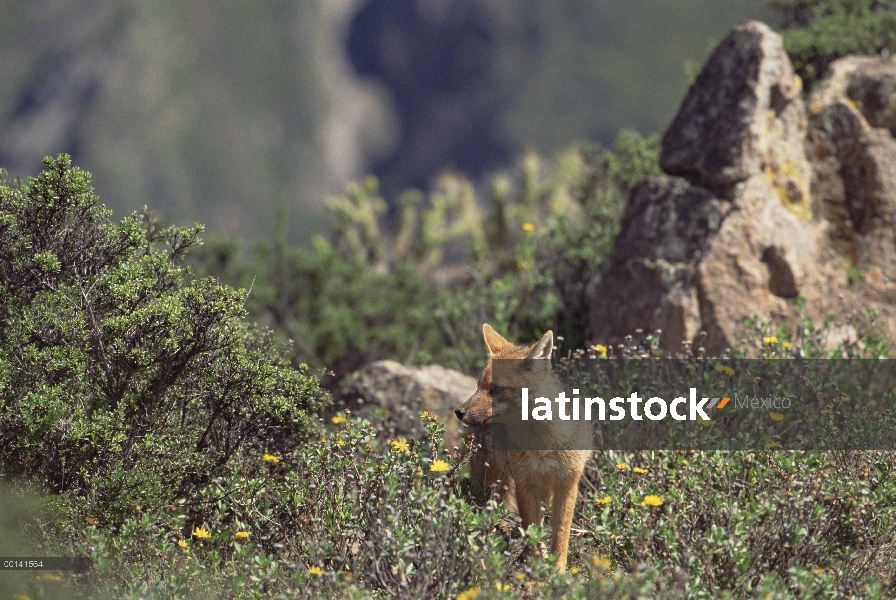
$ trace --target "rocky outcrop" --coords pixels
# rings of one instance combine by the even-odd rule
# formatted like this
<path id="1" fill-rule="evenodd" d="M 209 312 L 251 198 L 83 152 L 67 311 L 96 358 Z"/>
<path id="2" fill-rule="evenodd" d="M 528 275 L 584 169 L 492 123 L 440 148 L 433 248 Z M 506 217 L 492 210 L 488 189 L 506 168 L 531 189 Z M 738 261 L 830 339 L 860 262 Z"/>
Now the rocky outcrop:
<path id="1" fill-rule="evenodd" d="M 896 136 L 896 57 L 850 57 L 833 62 L 827 78 L 810 97 L 810 126 L 807 145 L 816 175 L 811 193 L 819 210 L 830 224 L 830 237 L 866 275 L 865 279 L 872 284 L 887 284 L 896 278 Z"/>
<path id="2" fill-rule="evenodd" d="M 700 314 L 696 281 L 697 267 L 707 250 L 711 237 L 718 231 L 723 219 L 731 209 L 730 203 L 717 198 L 708 190 L 689 184 L 684 178 L 648 178 L 633 190 L 622 224 L 609 269 L 597 294 L 597 300 L 592 311 L 592 327 L 598 340 L 614 340 L 639 329 L 662 330 L 666 336 L 677 340 L 692 339 L 700 329 Z"/>
<path id="3" fill-rule="evenodd" d="M 714 51 L 689 92 L 662 141 L 661 166 L 670 177 L 647 179 L 633 190 L 607 272 L 596 293 L 590 317 L 593 339 L 612 343 L 638 331 L 662 331 L 661 346 L 672 351 L 699 337 L 711 353 L 730 348 L 745 320 L 752 315 L 793 326 L 795 317 L 790 300 L 802 298 L 802 315 L 820 322 L 829 313 L 844 319 L 850 313 L 875 308 L 890 336 L 896 331 L 896 57 L 849 57 L 833 63 L 827 76 L 810 97 L 808 112 L 801 98 L 801 87 L 777 34 L 761 23 L 749 22 L 733 30 Z M 854 340 L 856 331 L 843 330 L 835 342 Z"/>
<path id="4" fill-rule="evenodd" d="M 749 22 L 731 31 L 715 50 L 704 66 L 663 139 L 660 163 L 664 172 L 684 177 L 693 184 L 724 194 L 736 184 L 761 173 L 766 173 L 780 192 L 780 199 L 805 216 L 808 212 L 808 200 L 811 172 L 803 150 L 806 120 L 801 94 L 801 82 L 794 72 L 779 35 L 762 23 Z"/>
<path id="5" fill-rule="evenodd" d="M 786 311 L 788 299 L 809 293 L 823 252 L 819 227 L 813 223 L 810 200 L 811 167 L 804 150 L 807 123 L 800 82 L 785 54 L 780 36 L 760 22 L 749 22 L 735 29 L 717 47 L 693 85 L 662 142 L 661 167 L 673 177 L 646 180 L 632 192 L 608 271 L 598 290 L 591 315 L 592 334 L 597 340 L 614 341 L 637 330 L 663 330 L 662 345 L 673 350 L 706 331 L 705 347 L 714 352 L 729 346 L 737 327 L 752 313 L 777 314 Z"/>
<path id="6" fill-rule="evenodd" d="M 352 375 L 342 391 L 342 405 L 350 408 L 353 415 L 359 415 L 376 423 L 383 435 L 393 438 L 401 437 L 419 439 L 425 434 L 420 416 L 425 410 L 435 414 L 445 426 L 444 439 L 447 447 L 457 445 L 465 434 L 464 427 L 452 412 L 471 396 L 477 387 L 476 379 L 456 371 L 435 365 L 420 367 L 410 367 L 389 360 L 370 363 Z"/>
<path id="7" fill-rule="evenodd" d="M 732 209 L 716 234 L 711 236 L 705 255 L 696 267 L 701 329 L 706 332 L 704 346 L 715 353 L 730 347 L 744 320 L 752 314 L 767 316 L 787 315 L 788 300 L 801 296 L 805 298 L 816 296 L 818 286 L 826 281 L 829 262 L 834 258 L 823 251 L 821 233 L 816 226 L 780 199 L 774 183 L 763 174 L 757 174 L 747 180 L 733 196 Z M 669 347 L 694 337 L 667 341 Z"/>

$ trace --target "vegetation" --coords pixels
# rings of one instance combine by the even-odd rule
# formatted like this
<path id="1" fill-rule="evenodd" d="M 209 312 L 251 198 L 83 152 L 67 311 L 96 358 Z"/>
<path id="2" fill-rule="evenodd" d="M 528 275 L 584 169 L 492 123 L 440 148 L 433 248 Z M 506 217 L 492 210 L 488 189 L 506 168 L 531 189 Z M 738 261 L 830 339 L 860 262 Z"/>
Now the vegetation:
<path id="1" fill-rule="evenodd" d="M 584 334 L 589 296 L 601 278 L 630 189 L 646 175 L 657 174 L 658 139 L 623 131 L 612 150 L 580 145 L 548 161 L 529 154 L 518 167 L 479 186 L 457 175 L 444 175 L 429 194 L 411 190 L 389 205 L 372 177 L 329 202 L 336 231 L 306 248 L 290 247 L 285 232 L 244 252 L 235 240 L 214 236 L 201 245 L 200 228 L 165 227 L 147 211 L 114 223 L 91 189 L 89 176 L 64 155 L 44 161 L 45 171 L 26 183 L 0 178 L 0 556 L 89 555 L 95 564 L 91 572 L 13 572 L 0 578 L 0 596 L 14 598 L 346 598 L 718 597 L 891 597 L 896 591 L 896 470 L 892 451 L 800 451 L 771 447 L 759 452 L 659 451 L 595 453 L 583 479 L 567 573 L 554 573 L 550 558 L 520 556 L 526 546 L 546 540 L 546 526 L 522 531 L 501 504 L 473 493 L 466 478 L 468 447 L 445 449 L 439 421 L 421 414 L 427 434 L 419 439 L 388 439 L 378 426 L 344 411 L 319 420 L 342 376 L 369 360 L 392 358 L 412 363 L 438 362 L 474 374 L 482 367 L 480 325 L 487 320 L 512 339 L 533 339 L 550 327 L 564 339 L 560 355 L 588 346 Z M 836 323 L 804 322 L 793 332 L 752 318 L 732 354 L 782 358 L 886 358 L 892 346 L 870 313 L 850 323 L 858 335 L 831 348 L 827 340 Z M 791 20 L 790 44 L 809 28 L 817 38 L 800 68 L 809 82 L 827 58 L 819 37 L 834 5 L 821 2 L 775 2 Z M 879 4 L 844 3 L 838 18 L 889 18 Z M 658 357 L 657 340 L 649 335 L 622 348 L 626 357 Z M 593 346 L 595 360 L 612 360 L 606 348 Z"/>
<path id="2" fill-rule="evenodd" d="M 483 193 L 462 176 L 444 175 L 429 195 L 410 190 L 401 197 L 390 228 L 386 201 L 378 195 L 377 181 L 370 178 L 329 203 L 337 224 L 331 241 L 318 237 L 311 248 L 290 248 L 282 239 L 258 245 L 248 260 L 234 241 L 216 237 L 190 257 L 198 271 L 251 290 L 245 306 L 254 319 L 273 328 L 281 338 L 294 340 L 294 360 L 328 368 L 339 378 L 368 361 L 392 357 L 411 363 L 437 362 L 472 374 L 480 367 L 481 324 L 486 320 L 512 336 L 527 339 L 553 327 L 570 348 L 583 345 L 589 291 L 598 283 L 617 232 L 628 191 L 646 174 L 657 174 L 658 139 L 623 130 L 613 151 L 587 146 L 570 149 L 550 164 L 531 154 L 515 172 L 494 177 Z"/>
<path id="3" fill-rule="evenodd" d="M 852 54 L 871 55 L 880 54 L 887 55 L 896 51 L 896 5 L 890 1 L 872 0 L 766 0 L 777 11 L 782 19 L 785 47 L 797 71 L 808 89 L 824 75 L 828 64 L 839 58 Z"/>
<path id="4" fill-rule="evenodd" d="M 525 545 L 546 539 L 546 527 L 520 532 L 502 506 L 469 493 L 464 449 L 444 449 L 439 421 L 426 414 L 424 439 L 387 440 L 372 423 L 338 412 L 322 430 L 313 419 L 327 398 L 300 359 L 305 353 L 331 369 L 403 351 L 480 369 L 478 327 L 487 319 L 521 339 L 550 326 L 575 334 L 571 307 L 584 300 L 589 279 L 599 278 L 628 188 L 656 165 L 656 140 L 623 133 L 614 151 L 580 148 L 564 153 L 551 168 L 531 155 L 516 173 L 494 179 L 481 209 L 471 183 L 447 176 L 431 195 L 406 194 L 395 229 L 384 226 L 385 206 L 372 179 L 330 203 L 339 223 L 337 236 L 300 251 L 279 242 L 257 248 L 253 264 L 222 238 L 196 253 L 199 229 L 162 228 L 150 215 L 136 215 L 114 224 L 89 187 L 89 178 L 65 157 L 46 161 L 44 174 L 25 185 L 6 181 L 0 192 L 0 324 L 0 466 L 7 488 L 4 506 L 19 507 L 0 520 L 6 554 L 89 555 L 96 565 L 90 573 L 17 573 L 3 581 L 0 591 L 29 598 L 92 597 L 446 597 L 651 597 L 672 594 L 700 597 L 766 595 L 885 596 L 892 593 L 896 504 L 892 456 L 886 452 L 697 452 L 661 451 L 597 453 L 587 471 L 566 575 L 552 572 L 550 558 L 518 559 Z M 828 351 L 824 338 L 831 323 L 785 331 L 754 320 L 740 350 L 754 344 L 766 355 L 885 357 L 889 346 L 872 319 L 853 324 L 861 338 Z M 248 283 L 251 292 L 227 287 L 179 263 L 192 252 L 198 268 Z M 626 349 L 630 355 L 657 355 L 651 337 Z M 271 333 L 246 324 L 247 314 L 276 328 Z M 277 342 L 292 336 L 300 341 L 291 348 Z"/>
<path id="5" fill-rule="evenodd" d="M 196 244 L 200 227 L 159 229 L 148 215 L 134 216 L 114 224 L 91 190 L 88 174 L 76 168 L 65 155 L 45 162 L 46 170 L 26 185 L 3 183 L 0 189 L 0 472 L 9 477 L 24 475 L 42 480 L 50 489 L 90 503 L 103 520 L 117 527 L 131 514 L 133 503 L 157 508 L 197 495 L 234 457 L 252 449 L 289 447 L 314 431 L 313 417 L 328 399 L 308 370 L 289 367 L 265 333 L 243 324 L 245 292 L 223 286 L 210 279 L 189 279 L 189 272 L 177 264 L 186 250 Z"/>
<path id="6" fill-rule="evenodd" d="M 324 434 L 281 454 L 244 453 L 197 495 L 161 508 L 136 504 L 125 521 L 113 528 L 93 504 L 47 498 L 48 516 L 31 525 L 32 537 L 46 540 L 41 550 L 92 556 L 98 568 L 89 576 L 22 576 L 15 591 L 31 598 L 56 598 L 85 589 L 95 597 L 214 597 L 497 598 L 549 597 L 586 598 L 679 596 L 701 598 L 757 596 L 779 598 L 806 596 L 885 598 L 893 593 L 896 487 L 890 452 L 787 451 L 743 452 L 660 451 L 597 453 L 586 471 L 570 549 L 570 570 L 562 575 L 552 571 L 550 558 L 518 559 L 525 545 L 547 539 L 546 527 L 520 531 L 501 506 L 490 500 L 478 503 L 467 490 L 463 452 L 446 452 L 440 442 L 442 427 L 432 415 L 421 415 L 428 433 L 422 440 L 384 440 L 370 423 L 340 412 L 331 419 Z M 791 334 L 791 342 L 757 340 L 769 357 L 794 353 L 815 356 L 825 331 L 806 326 Z M 625 350 L 630 355 L 651 356 L 650 348 L 634 345 Z M 767 324 L 756 323 L 753 336 L 769 332 Z"/>

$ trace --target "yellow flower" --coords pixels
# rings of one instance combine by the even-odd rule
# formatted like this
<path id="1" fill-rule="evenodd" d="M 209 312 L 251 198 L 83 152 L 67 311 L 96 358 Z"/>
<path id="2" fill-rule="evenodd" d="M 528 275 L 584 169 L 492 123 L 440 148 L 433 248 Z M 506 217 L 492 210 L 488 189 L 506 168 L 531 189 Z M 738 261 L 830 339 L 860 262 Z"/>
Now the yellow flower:
<path id="1" fill-rule="evenodd" d="M 396 452 L 402 453 L 403 452 L 407 452 L 409 448 L 409 444 L 405 440 L 401 439 L 390 440 L 390 444 Z"/>
<path id="2" fill-rule="evenodd" d="M 437 419 L 436 415 L 428 411 L 424 411 L 420 416 L 421 421 L 422 420 L 433 419 Z"/>
<path id="3" fill-rule="evenodd" d="M 331 422 L 335 424 L 341 424 L 346 422 L 346 417 L 343 415 L 336 415 L 331 418 Z"/>
<path id="4" fill-rule="evenodd" d="M 792 343 L 790 342 L 783 342 L 783 347 L 788 350 L 792 348 Z"/>
<path id="5" fill-rule="evenodd" d="M 779 343 L 778 342 L 778 338 L 775 336 L 768 336 L 763 338 L 763 342 L 767 345 L 771 345 Z"/>
<path id="6" fill-rule="evenodd" d="M 775 412 L 770 412 L 769 415 L 772 420 L 776 421 L 780 421 L 784 419 L 784 414 L 779 413 Z"/>
<path id="7" fill-rule="evenodd" d="M 479 588 L 475 587 L 468 590 L 459 593 L 456 600 L 472 600 L 476 598 L 481 594 Z"/>
<path id="8" fill-rule="evenodd" d="M 607 504 L 611 502 L 612 498 L 608 495 L 597 499 L 596 502 L 602 504 Z"/>
<path id="9" fill-rule="evenodd" d="M 246 539 L 249 537 L 249 533 L 246 531 L 238 531 L 235 533 L 235 537 L 242 539 Z"/>
<path id="10" fill-rule="evenodd" d="M 337 439 L 337 445 L 341 446 L 340 447 L 345 445 L 346 442 L 345 441 L 341 439 Z"/>
<path id="11" fill-rule="evenodd" d="M 780 446 L 780 442 L 776 441 L 772 441 L 768 443 L 765 446 L 767 450 L 770 450 Z"/>
<path id="12" fill-rule="evenodd" d="M 842 395 L 842 401 L 845 402 L 850 402 L 851 399 L 850 396 L 846 395 Z"/>
<path id="13" fill-rule="evenodd" d="M 212 537 L 210 531 L 199 527 L 196 527 L 193 532 L 192 535 L 197 538 L 202 539 L 207 539 Z"/>
<path id="14" fill-rule="evenodd" d="M 87 523 L 90 525 L 96 525 L 98 524 L 98 520 L 95 518 L 91 517 L 87 517 Z"/>
<path id="15" fill-rule="evenodd" d="M 307 572 L 312 575 L 319 576 L 323 575 L 324 571 L 320 568 L 316 566 L 315 566 L 308 568 Z"/>
<path id="16" fill-rule="evenodd" d="M 430 467 L 430 471 L 438 473 L 443 472 L 450 470 L 450 465 L 446 461 L 442 460 L 436 460 L 432 462 Z"/>
<path id="17" fill-rule="evenodd" d="M 574 567 L 570 569 L 570 573 L 573 575 L 577 575 L 579 571 L 578 568 Z"/>
<path id="18" fill-rule="evenodd" d="M 521 581 L 525 579 L 525 574 L 521 572 L 520 572 L 515 575 L 515 576 L 517 580 Z"/>
<path id="19" fill-rule="evenodd" d="M 263 461 L 267 462 L 271 462 L 278 463 L 280 460 L 280 458 L 276 456 L 268 454 L 264 454 L 262 458 Z"/>
<path id="20" fill-rule="evenodd" d="M 508 584 L 502 584 L 502 582 L 498 581 L 496 581 L 495 586 L 498 592 L 502 592 L 500 593 L 506 592 L 510 590 L 510 585 Z"/>
<path id="21" fill-rule="evenodd" d="M 627 464 L 625 463 L 619 463 L 615 465 L 618 470 L 624 470 L 627 468 Z"/>
<path id="22" fill-rule="evenodd" d="M 189 543 L 182 539 L 177 541 L 177 545 L 182 548 L 187 549 L 189 548 Z"/>
<path id="23" fill-rule="evenodd" d="M 604 556 L 592 555 L 592 564 L 597 567 L 601 569 L 608 570 L 611 568 L 611 562 L 608 557 Z"/>
<path id="24" fill-rule="evenodd" d="M 721 373 L 728 375 L 729 377 L 734 375 L 735 372 L 733 368 L 729 366 L 725 365 L 720 365 L 716 367 L 716 370 Z"/>
<path id="25" fill-rule="evenodd" d="M 530 233 L 534 232 L 535 228 L 535 226 L 531 223 L 526 223 L 522 224 L 522 228 L 524 232 Z"/>
<path id="26" fill-rule="evenodd" d="M 640 474 L 645 474 L 649 473 L 649 470 L 638 467 L 634 467 L 636 468 L 633 468 L 633 472 Z"/>
<path id="27" fill-rule="evenodd" d="M 590 349 L 598 354 L 602 357 L 606 357 L 608 349 L 605 345 L 599 344 L 590 346 Z"/>
<path id="28" fill-rule="evenodd" d="M 646 495 L 641 503 L 642 506 L 647 505 L 657 507 L 663 504 L 663 500 L 661 496 L 655 495 Z"/>

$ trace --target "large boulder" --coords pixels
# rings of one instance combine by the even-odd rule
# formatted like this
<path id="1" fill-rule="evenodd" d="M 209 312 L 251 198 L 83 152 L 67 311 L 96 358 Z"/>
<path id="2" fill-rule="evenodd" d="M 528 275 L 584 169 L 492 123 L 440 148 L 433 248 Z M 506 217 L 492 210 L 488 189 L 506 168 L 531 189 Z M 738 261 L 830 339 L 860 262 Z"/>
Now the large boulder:
<path id="1" fill-rule="evenodd" d="M 730 346 L 741 323 L 752 314 L 775 315 L 786 313 L 788 299 L 813 293 L 823 260 L 820 228 L 811 221 L 810 187 L 811 167 L 805 153 L 806 118 L 799 85 L 779 36 L 762 23 L 750 22 L 736 28 L 719 44 L 689 91 L 662 144 L 661 167 L 673 177 L 648 179 L 633 190 L 607 272 L 600 284 L 591 313 L 591 333 L 597 340 L 613 342 L 638 330 L 662 330 L 661 346 L 675 350 L 705 331 L 704 346 L 716 353 Z"/>
<path id="2" fill-rule="evenodd" d="M 680 341 L 693 338 L 699 331 L 701 323 L 696 278 L 698 265 L 731 208 L 730 203 L 719 199 L 707 190 L 690 184 L 681 177 L 649 178 L 640 183 L 632 192 L 607 272 L 598 291 L 591 315 L 592 333 L 599 340 L 617 340 L 640 329 L 664 331 L 663 340 Z"/>
<path id="3" fill-rule="evenodd" d="M 896 57 L 849 57 L 833 62 L 826 78 L 810 97 L 808 148 L 816 175 L 812 191 L 816 205 L 830 224 L 830 236 L 861 271 L 866 271 L 868 283 L 886 286 L 896 279 L 896 137 Z"/>
<path id="4" fill-rule="evenodd" d="M 806 118 L 801 95 L 802 83 L 794 72 L 779 35 L 762 23 L 753 21 L 739 26 L 726 36 L 709 58 L 685 98 L 679 111 L 663 138 L 660 165 L 666 173 L 683 177 L 695 184 L 726 195 L 734 185 L 760 173 L 765 173 L 772 183 L 779 198 L 795 211 L 808 216 L 811 170 L 804 153 Z"/>
<path id="5" fill-rule="evenodd" d="M 385 360 L 371 363 L 354 373 L 341 391 L 341 404 L 351 409 L 352 414 L 366 418 L 378 426 L 382 435 L 392 438 L 420 439 L 425 433 L 420 416 L 425 410 L 436 415 L 445 426 L 444 440 L 448 447 L 459 444 L 465 433 L 464 427 L 452 412 L 475 392 L 477 383 L 474 378 L 441 366 L 409 367 L 394 361 Z"/>
<path id="6" fill-rule="evenodd" d="M 744 182 L 730 200 L 721 199 L 707 190 L 676 177 L 646 179 L 633 191 L 607 273 L 599 288 L 591 315 L 592 333 L 597 340 L 614 342 L 640 329 L 650 332 L 662 330 L 661 345 L 673 351 L 705 331 L 704 347 L 715 352 L 729 348 L 740 325 L 750 314 L 779 315 L 787 312 L 787 300 L 799 296 L 817 297 L 818 280 L 832 277 L 823 259 L 819 230 L 780 201 L 768 179 L 760 173 Z"/>
<path id="7" fill-rule="evenodd" d="M 816 298 L 818 286 L 831 277 L 828 266 L 836 257 L 823 251 L 820 229 L 791 210 L 787 204 L 779 199 L 773 185 L 763 173 L 749 178 L 735 196 L 734 206 L 717 231 L 708 241 L 708 248 L 696 268 L 696 277 L 702 330 L 707 334 L 703 345 L 715 353 L 731 346 L 745 319 L 754 314 L 769 318 L 788 315 L 788 300 L 798 297 Z M 667 345 L 680 344 L 681 340 L 670 339 Z"/>

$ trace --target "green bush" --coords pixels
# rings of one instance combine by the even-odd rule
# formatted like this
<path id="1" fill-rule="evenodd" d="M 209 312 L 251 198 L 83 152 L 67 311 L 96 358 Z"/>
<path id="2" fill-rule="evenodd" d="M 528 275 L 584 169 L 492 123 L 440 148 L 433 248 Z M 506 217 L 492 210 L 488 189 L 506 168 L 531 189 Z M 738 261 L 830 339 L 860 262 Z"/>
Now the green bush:
<path id="1" fill-rule="evenodd" d="M 531 339 L 551 328 L 564 337 L 567 349 L 584 344 L 590 298 L 614 243 L 629 190 L 646 175 L 658 173 L 658 138 L 622 131 L 614 151 L 585 146 L 571 149 L 549 163 L 532 154 L 524 158 L 519 168 L 493 178 L 483 191 L 462 177 L 445 174 L 428 195 L 412 190 L 402 195 L 391 218 L 373 177 L 350 187 L 344 195 L 329 202 L 336 228 L 330 241 L 318 237 L 310 249 L 290 249 L 282 241 L 260 244 L 246 257 L 234 241 L 219 238 L 190 256 L 197 270 L 251 290 L 246 305 L 251 317 L 275 330 L 282 340 L 294 340 L 294 360 L 327 367 L 339 378 L 367 362 L 387 358 L 413 363 L 437 362 L 473 374 L 481 367 L 481 324 L 487 321 L 512 338 Z"/>
<path id="2" fill-rule="evenodd" d="M 811 88 L 824 74 L 828 64 L 839 58 L 853 54 L 868 55 L 885 53 L 885 55 L 896 51 L 896 7 L 893 3 L 876 0 L 766 0 L 781 16 L 784 32 L 784 44 L 797 72 L 802 78 L 807 89 Z"/>
<path id="3" fill-rule="evenodd" d="M 98 597 L 282 598 L 536 598 L 776 597 L 885 598 L 892 594 L 893 539 L 896 534 L 896 482 L 891 452 L 739 452 L 661 451 L 595 453 L 583 479 L 571 538 L 569 572 L 554 573 L 550 560 L 534 554 L 520 558 L 525 545 L 546 540 L 549 524 L 522 532 L 502 506 L 490 500 L 477 505 L 465 491 L 463 456 L 446 453 L 440 441 L 441 425 L 426 417 L 427 439 L 384 441 L 369 423 L 339 414 L 326 434 L 283 455 L 245 456 L 188 501 L 180 501 L 164 510 L 135 507 L 130 518 L 115 531 L 102 523 L 88 503 L 75 506 L 42 532 L 47 539 L 66 540 L 68 553 L 90 555 L 98 568 L 90 584 Z"/>
<path id="4" fill-rule="evenodd" d="M 570 548 L 569 573 L 556 573 L 536 552 L 521 560 L 523 547 L 547 539 L 546 527 L 519 528 L 499 504 L 470 496 L 465 479 L 465 450 L 446 452 L 437 419 L 425 414 L 426 439 L 386 441 L 376 427 L 345 412 L 333 416 L 324 431 L 310 417 L 326 400 L 313 376 L 292 369 L 267 335 L 242 323 L 243 302 L 269 317 L 276 306 L 292 323 L 302 352 L 332 346 L 332 361 L 418 347 L 481 367 L 479 317 L 525 330 L 573 323 L 551 311 L 572 305 L 581 289 L 564 292 L 562 285 L 600 275 L 627 186 L 652 165 L 651 145 L 633 137 L 631 157 L 624 159 L 622 139 L 615 153 L 575 151 L 548 171 L 529 157 L 518 179 L 498 179 L 492 189 L 491 218 L 478 217 L 464 180 L 447 178 L 432 198 L 405 197 L 405 229 L 382 230 L 373 183 L 354 189 L 345 210 L 344 234 L 305 251 L 274 244 L 256 250 L 257 278 L 232 242 L 218 239 L 206 249 L 201 262 L 251 286 L 249 295 L 192 275 L 176 263 L 196 241 L 197 229 L 160 228 L 148 215 L 111 223 L 89 188 L 88 177 L 62 156 L 26 186 L 4 183 L 0 191 L 0 463 L 5 475 L 29 475 L 50 486 L 38 519 L 25 508 L 22 494 L 4 491 L 0 524 L 7 550 L 90 556 L 96 568 L 88 574 L 24 574 L 0 582 L 3 593 L 31 598 L 89 597 L 290 598 L 459 598 L 848 597 L 892 597 L 896 525 L 896 471 L 891 452 L 792 451 L 728 452 L 660 451 L 595 453 L 583 479 Z M 885 357 L 889 348 L 872 313 L 852 321 L 857 337 L 830 348 L 831 325 L 803 322 L 794 332 L 754 319 L 734 351 L 776 357 Z M 624 347 L 624 357 L 657 357 L 656 344 Z M 474 259 L 473 275 L 456 276 L 454 260 Z M 625 170 L 640 155 L 647 166 Z M 29 487 L 8 476 L 17 492 Z M 411 299 L 419 313 L 409 317 Z"/>
<path id="5" fill-rule="evenodd" d="M 129 502 L 162 505 L 206 484 L 233 456 L 250 448 L 284 446 L 304 437 L 312 428 L 312 416 L 328 399 L 312 375 L 290 367 L 266 334 L 243 324 L 245 292 L 220 285 L 209 278 L 189 280 L 189 272 L 178 264 L 185 251 L 196 244 L 201 227 L 161 229 L 148 215 L 127 217 L 120 224 L 109 221 L 110 211 L 98 205 L 87 173 L 73 167 L 67 155 L 45 160 L 45 171 L 25 185 L 3 182 L 0 186 L 0 473 L 36 477 L 56 491 L 88 496 L 103 508 L 103 518 L 115 521 L 128 511 Z"/>

